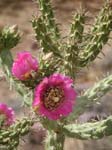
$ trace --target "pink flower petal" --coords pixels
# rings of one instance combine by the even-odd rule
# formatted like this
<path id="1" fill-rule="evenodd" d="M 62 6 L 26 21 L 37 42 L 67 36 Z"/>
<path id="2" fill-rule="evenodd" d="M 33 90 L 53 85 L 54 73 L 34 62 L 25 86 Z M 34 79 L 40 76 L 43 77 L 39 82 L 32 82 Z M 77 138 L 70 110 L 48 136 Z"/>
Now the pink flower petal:
<path id="1" fill-rule="evenodd" d="M 21 80 L 25 80 L 25 76 L 27 73 L 31 73 L 31 71 L 38 71 L 38 60 L 37 62 L 36 58 L 33 57 L 29 52 L 25 51 L 23 52 L 21 52 L 17 54 L 17 57 L 12 66 L 12 72 L 13 76 L 14 76 L 19 79 Z"/>
<path id="2" fill-rule="evenodd" d="M 64 116 L 64 117 L 69 115 L 72 111 L 74 104 L 75 106 L 75 102 L 77 95 L 75 90 L 72 86 L 73 82 L 73 80 L 68 77 L 65 76 L 60 74 L 53 74 L 48 78 L 44 78 L 42 82 L 35 88 L 35 95 L 33 103 L 33 107 L 38 107 L 36 106 L 40 107 L 37 109 L 38 113 L 42 116 L 46 116 L 48 118 L 52 120 L 55 120 L 59 119 Z M 64 93 L 64 100 L 61 102 L 60 102 L 59 106 L 55 108 L 55 105 L 52 109 L 52 110 L 45 107 L 43 98 L 46 92 L 50 88 L 57 88 L 63 91 Z M 51 98 L 50 101 L 51 103 Z M 50 106 L 51 108 L 51 105 Z"/>

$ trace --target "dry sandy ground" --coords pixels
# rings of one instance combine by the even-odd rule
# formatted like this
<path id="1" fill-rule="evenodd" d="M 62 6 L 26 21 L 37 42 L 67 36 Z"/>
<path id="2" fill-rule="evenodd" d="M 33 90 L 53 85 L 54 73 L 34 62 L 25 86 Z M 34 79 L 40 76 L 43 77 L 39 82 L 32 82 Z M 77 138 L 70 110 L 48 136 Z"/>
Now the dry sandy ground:
<path id="1" fill-rule="evenodd" d="M 31 25 L 30 21 L 32 17 L 32 15 L 38 15 L 39 13 L 38 8 L 35 3 L 34 1 L 28 0 L 0 0 L 0 28 L 1 28 L 6 25 L 9 25 L 18 24 L 20 30 L 22 31 L 23 35 L 21 42 L 17 47 L 12 50 L 13 55 L 15 56 L 16 52 L 22 50 L 27 50 L 31 51 L 34 55 L 37 55 L 39 47 L 34 38 L 34 33 L 31 27 Z M 90 21 L 94 18 L 92 17 L 95 16 L 103 4 L 103 0 L 81 0 L 83 1 L 77 0 L 53 0 L 53 5 L 55 9 L 55 13 L 57 22 L 63 24 L 60 27 L 61 30 L 63 35 L 67 35 L 69 31 L 69 26 L 73 13 L 76 9 L 77 8 L 79 8 L 81 3 L 83 4 L 83 7 L 87 9 L 88 13 L 88 15 L 87 20 Z M 96 81 L 96 77 L 101 78 L 103 77 L 103 75 L 106 71 L 111 72 L 112 68 L 112 56 L 112 52 L 110 47 L 108 46 L 104 47 L 105 58 L 101 55 L 102 59 L 101 60 L 97 59 L 93 65 L 88 69 L 84 69 L 80 74 L 79 72 L 78 82 L 76 83 L 76 87 L 80 90 L 82 90 L 89 87 L 90 86 Z M 83 141 L 77 140 L 67 139 L 66 142 L 65 146 L 65 150 L 95 150 L 93 149 L 100 150 L 111 150 L 112 148 L 111 142 L 111 138 L 105 138 L 107 139 L 96 141 L 87 141 L 81 142 Z M 3 81 L 0 81 L 1 84 L 0 89 L 0 101 L 4 102 L 5 101 L 16 110 L 17 115 L 23 115 L 19 112 L 21 112 L 21 98 L 17 96 L 17 95 L 13 90 L 13 92 L 9 90 L 9 86 L 5 80 L 1 80 Z M 22 150 L 41 150 L 43 149 L 42 145 L 43 133 L 42 131 L 34 131 L 38 129 L 35 127 L 36 129 L 32 131 L 30 135 L 26 138 L 26 142 L 21 145 L 19 149 Z M 107 113 L 107 109 L 110 114 L 112 106 L 110 101 L 112 100 L 111 95 L 109 95 L 105 98 L 103 98 L 101 106 L 91 108 L 90 110 L 95 111 L 102 112 L 102 110 Z M 105 102 L 105 99 L 109 101 Z"/>

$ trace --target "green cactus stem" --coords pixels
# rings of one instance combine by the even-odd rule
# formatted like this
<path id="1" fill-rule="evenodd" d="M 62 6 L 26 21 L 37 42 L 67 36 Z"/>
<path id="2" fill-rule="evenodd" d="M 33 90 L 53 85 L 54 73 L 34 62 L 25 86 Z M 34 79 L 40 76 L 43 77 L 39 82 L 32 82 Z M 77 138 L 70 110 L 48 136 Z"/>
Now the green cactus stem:
<path id="1" fill-rule="evenodd" d="M 1 129 L 0 132 L 0 145 L 4 145 L 6 148 L 6 150 L 15 150 L 19 144 L 19 140 L 21 136 L 23 136 L 29 132 L 31 127 L 33 124 L 33 120 L 29 120 L 28 118 L 26 118 L 22 119 L 21 121 L 19 121 L 15 124 L 8 128 Z"/>
<path id="2" fill-rule="evenodd" d="M 39 4 L 39 7 L 41 11 L 41 15 L 38 19 L 34 18 L 32 21 L 32 25 L 35 31 L 36 35 L 36 39 L 40 41 L 40 45 L 42 46 L 44 52 L 49 52 L 53 51 L 52 52 L 59 57 L 62 55 L 60 54 L 59 49 L 60 45 L 58 41 L 60 36 L 58 28 L 55 22 L 54 15 L 50 4 L 50 0 L 37 0 Z"/>
<path id="3" fill-rule="evenodd" d="M 2 51 L 1 49 L 0 56 L 0 64 L 3 69 L 6 76 L 10 81 L 11 74 L 10 71 L 11 73 L 12 62 L 13 64 L 13 59 L 11 54 L 9 50 L 5 49 L 3 49 Z"/>
<path id="4" fill-rule="evenodd" d="M 17 26 L 10 26 L 12 27 L 7 27 L 3 28 L 0 32 L 0 62 L 3 68 L 3 69 L 9 78 L 10 74 L 10 71 L 12 66 L 13 60 L 12 56 L 10 52 L 10 49 L 14 47 L 19 43 L 20 39 L 20 32 L 18 30 Z"/>
<path id="5" fill-rule="evenodd" d="M 59 43 L 58 43 L 50 37 L 50 35 L 46 28 L 46 25 L 43 21 L 41 17 L 40 16 L 37 20 L 37 18 L 33 18 L 32 21 L 32 26 L 36 34 L 35 35 L 36 38 L 39 42 L 40 40 L 40 45 L 42 46 L 43 50 L 43 52 L 47 53 L 48 52 L 53 52 L 54 54 L 55 55 L 59 57 L 62 57 L 59 51 L 59 47 L 60 47 Z"/>
<path id="6" fill-rule="evenodd" d="M 37 0 L 38 4 L 39 2 L 39 6 L 41 13 L 42 20 L 46 25 L 46 29 L 50 34 L 50 36 L 56 40 L 58 40 L 60 36 L 59 30 L 55 22 L 55 20 L 53 10 L 50 3 L 50 0 Z"/>
<path id="7" fill-rule="evenodd" d="M 65 58 L 68 63 L 65 64 L 65 70 L 67 71 L 65 71 L 67 75 L 69 75 L 73 78 L 75 78 L 76 74 L 77 66 L 78 59 L 78 55 L 80 51 L 80 46 L 79 46 L 82 41 L 83 33 L 84 29 L 85 17 L 85 12 L 83 11 L 79 13 L 76 13 L 73 18 L 73 23 L 71 24 L 71 28 L 69 36 L 70 36 L 69 39 L 69 40 L 66 46 L 66 51 L 67 55 L 66 53 Z"/>
<path id="8" fill-rule="evenodd" d="M 65 125 L 63 129 L 64 134 L 69 137 L 75 138 L 83 140 L 96 139 L 100 139 L 106 136 L 108 136 L 112 135 L 112 116 L 109 117 L 105 120 L 100 121 L 98 122 L 92 123 L 76 124 Z"/>
<path id="9" fill-rule="evenodd" d="M 33 29 L 34 29 L 36 34 L 35 35 L 37 40 L 39 41 L 45 55 L 46 54 L 52 53 L 52 59 L 46 64 L 42 66 L 42 70 L 44 69 L 46 76 L 48 73 L 49 75 L 48 70 L 50 70 L 53 72 L 57 71 L 57 67 L 58 69 L 61 62 L 62 63 L 63 56 L 62 55 L 60 51 L 61 50 L 61 46 L 60 43 L 55 40 L 53 40 L 47 30 L 46 24 L 43 21 L 41 17 L 40 16 L 37 20 L 37 18 L 33 18 L 32 23 Z M 46 68 L 47 70 L 45 70 Z M 49 66 L 49 69 L 48 68 Z"/>
<path id="10" fill-rule="evenodd" d="M 109 76 L 105 78 L 97 83 L 91 88 L 86 91 L 85 93 L 76 100 L 76 104 L 75 104 L 73 112 L 70 116 L 71 121 L 74 118 L 75 119 L 81 114 L 90 106 L 94 103 L 97 103 L 101 98 L 102 97 L 108 92 L 112 90 L 112 75 L 109 75 Z"/>
<path id="11" fill-rule="evenodd" d="M 73 21 L 71 25 L 70 36 L 70 42 L 72 42 L 72 44 L 75 44 L 75 42 L 81 42 L 82 40 L 84 28 L 85 18 L 85 13 L 83 10 L 79 13 L 76 13 L 73 17 Z"/>
<path id="12" fill-rule="evenodd" d="M 64 137 L 63 133 L 58 133 L 51 131 L 47 131 L 47 136 L 45 142 L 45 150 L 63 150 L 64 146 L 65 136 Z"/>
<path id="13" fill-rule="evenodd" d="M 79 56 L 79 62 L 78 66 L 80 67 L 84 67 L 85 66 L 94 60 L 101 51 L 103 46 L 108 42 L 109 37 L 110 33 L 112 30 L 112 8 L 110 4 L 108 3 L 106 3 L 106 4 L 101 11 L 96 20 L 96 22 L 92 29 L 91 34 L 90 32 L 90 37 L 89 37 L 86 42 L 85 40 L 86 46 L 82 47 L 82 50 Z"/>

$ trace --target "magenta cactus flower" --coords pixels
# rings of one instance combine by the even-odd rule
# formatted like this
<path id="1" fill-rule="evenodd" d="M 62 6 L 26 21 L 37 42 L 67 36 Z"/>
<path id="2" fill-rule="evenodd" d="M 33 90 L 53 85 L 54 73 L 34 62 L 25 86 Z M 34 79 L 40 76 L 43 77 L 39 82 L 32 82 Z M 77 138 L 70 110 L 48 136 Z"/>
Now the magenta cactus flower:
<path id="1" fill-rule="evenodd" d="M 52 120 L 56 120 L 61 118 L 62 117 L 68 116 L 72 111 L 74 104 L 75 104 L 76 96 L 77 95 L 75 90 L 72 85 L 73 84 L 73 80 L 68 77 L 65 76 L 60 74 L 54 74 L 47 78 L 47 77 L 43 79 L 43 80 L 35 89 L 35 91 L 33 105 L 34 110 L 42 116 L 44 116 Z"/>
<path id="2" fill-rule="evenodd" d="M 6 104 L 0 103 L 0 123 L 1 121 L 3 126 L 7 126 L 11 125 L 14 121 L 14 112 L 12 108 L 7 106 Z"/>
<path id="3" fill-rule="evenodd" d="M 17 54 L 17 57 L 13 64 L 12 68 L 12 72 L 13 76 L 14 76 L 19 79 L 21 80 L 25 80 L 29 78 L 31 76 L 31 72 L 34 71 L 38 71 L 38 63 L 37 59 L 33 57 L 30 53 L 31 52 L 23 51 L 25 52 L 21 52 Z"/>

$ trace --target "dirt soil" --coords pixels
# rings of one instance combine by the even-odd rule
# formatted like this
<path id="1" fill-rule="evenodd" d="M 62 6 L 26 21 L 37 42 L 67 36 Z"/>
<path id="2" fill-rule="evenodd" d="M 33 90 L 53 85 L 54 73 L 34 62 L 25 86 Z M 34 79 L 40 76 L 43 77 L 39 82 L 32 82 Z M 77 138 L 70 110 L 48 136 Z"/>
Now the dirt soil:
<path id="1" fill-rule="evenodd" d="M 33 15 L 39 15 L 38 7 L 35 2 L 34 0 L 0 0 L 0 29 L 4 26 L 10 25 L 17 24 L 20 30 L 22 31 L 23 35 L 20 43 L 12 51 L 13 55 L 15 56 L 18 51 L 23 50 L 27 50 L 31 51 L 34 55 L 37 55 L 39 47 L 34 37 L 34 33 L 32 29 L 31 24 L 30 22 Z M 73 14 L 74 10 L 75 11 L 79 9 L 81 4 L 88 11 L 87 16 L 87 22 L 93 22 L 93 17 L 95 17 L 102 6 L 103 4 L 103 0 L 54 0 L 52 1 L 55 11 L 56 19 L 59 24 L 61 24 L 60 28 L 63 35 L 64 37 L 68 34 L 70 26 L 70 24 Z M 82 91 L 88 88 L 93 85 L 93 83 L 97 81 L 97 78 L 101 79 L 102 78 L 106 75 L 106 72 L 112 72 L 112 53 L 111 48 L 112 50 L 111 41 L 110 44 L 105 46 L 103 50 L 104 54 L 105 52 L 105 58 L 102 54 L 98 55 L 103 59 L 96 59 L 96 61 L 88 68 L 89 69 L 85 68 L 78 74 L 78 79 L 76 82 L 76 86 L 77 90 Z M 112 137 L 108 138 L 105 138 L 97 141 L 93 140 L 86 141 L 82 141 L 74 139 L 66 139 L 65 148 L 65 150 L 95 150 L 93 149 L 100 150 L 112 150 L 112 143 L 111 141 Z M 15 91 L 11 91 L 9 90 L 9 86 L 5 79 L 0 81 L 1 84 L 0 89 L 0 101 L 4 103 L 4 101 L 15 109 L 16 113 L 19 117 L 23 116 L 21 103 L 22 101 L 21 97 L 19 97 Z M 25 137 L 25 142 L 22 141 L 19 150 L 43 150 L 43 141 L 45 133 L 42 128 L 38 127 L 38 125 L 35 125 L 28 136 Z M 102 99 L 102 101 L 101 105 L 95 105 L 88 110 L 81 116 L 83 122 L 85 119 L 87 122 L 88 118 L 88 114 L 90 117 L 90 114 L 94 113 L 98 114 L 102 116 L 105 114 L 111 114 L 112 110 L 112 106 L 111 102 L 112 98 L 111 93 L 110 93 Z M 2 72 L 0 69 L 0 74 L 2 74 Z"/>

